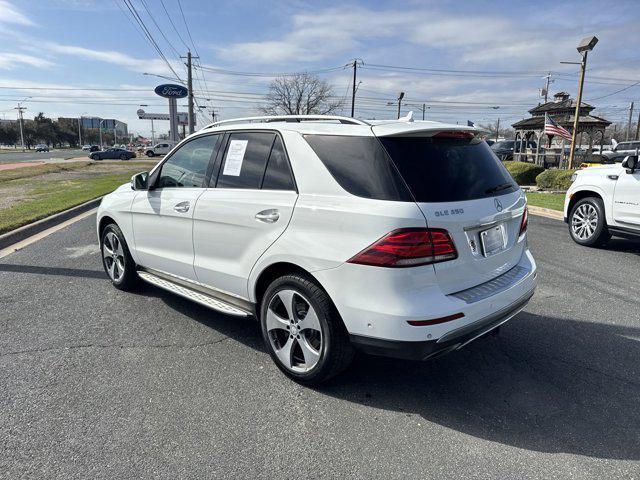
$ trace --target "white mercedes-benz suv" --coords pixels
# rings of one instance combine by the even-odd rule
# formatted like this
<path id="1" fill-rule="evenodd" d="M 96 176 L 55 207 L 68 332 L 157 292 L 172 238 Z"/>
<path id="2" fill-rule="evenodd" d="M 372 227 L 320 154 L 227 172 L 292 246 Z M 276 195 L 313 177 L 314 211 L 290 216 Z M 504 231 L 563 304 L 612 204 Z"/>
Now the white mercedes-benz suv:
<path id="1" fill-rule="evenodd" d="M 612 235 L 636 239 L 640 239 L 640 166 L 638 162 L 638 150 L 635 155 L 628 156 L 620 163 L 596 167 L 591 167 L 577 171 L 572 177 L 573 181 L 565 196 L 564 209 L 564 219 L 569 225 L 569 234 L 576 243 L 586 246 L 600 246 L 606 243 Z"/>
<path id="2" fill-rule="evenodd" d="M 535 293 L 536 265 L 527 245 L 526 197 L 474 127 L 405 120 L 367 122 L 345 117 L 315 116 L 288 116 L 242 119 L 215 123 L 186 138 L 148 173 L 141 173 L 102 200 L 96 220 L 104 267 L 116 288 L 132 289 L 140 279 L 229 315 L 257 317 L 267 349 L 280 370 L 300 383 L 319 383 L 347 367 L 356 349 L 373 354 L 422 360 L 455 350 L 498 327 L 518 313 Z"/>

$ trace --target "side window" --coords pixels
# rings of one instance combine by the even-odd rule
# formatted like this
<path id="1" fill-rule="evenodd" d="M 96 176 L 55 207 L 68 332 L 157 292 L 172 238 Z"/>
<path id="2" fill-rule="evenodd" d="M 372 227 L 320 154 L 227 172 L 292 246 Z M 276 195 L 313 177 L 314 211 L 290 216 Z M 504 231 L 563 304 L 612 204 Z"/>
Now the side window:
<path id="1" fill-rule="evenodd" d="M 288 160 L 280 137 L 276 136 L 267 166 L 262 186 L 263 189 L 278 190 L 295 190 L 295 186 L 293 180 Z"/>
<path id="2" fill-rule="evenodd" d="M 202 187 L 205 177 L 208 165 L 215 147 L 220 135 L 209 135 L 197 138 L 183 145 L 162 165 L 158 182 L 158 188 L 177 187 Z"/>
<path id="3" fill-rule="evenodd" d="M 274 140 L 275 134 L 263 132 L 238 132 L 230 135 L 217 183 L 217 188 L 233 188 L 256 189 L 260 188 L 269 156 Z"/>

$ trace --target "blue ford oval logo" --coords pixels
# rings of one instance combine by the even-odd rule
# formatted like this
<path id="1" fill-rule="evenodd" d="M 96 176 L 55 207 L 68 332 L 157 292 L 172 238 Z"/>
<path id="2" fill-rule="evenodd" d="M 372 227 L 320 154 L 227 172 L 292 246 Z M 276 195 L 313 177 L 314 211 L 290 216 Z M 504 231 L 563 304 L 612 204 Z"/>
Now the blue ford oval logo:
<path id="1" fill-rule="evenodd" d="M 503 208 L 502 204 L 498 198 L 494 198 L 494 204 L 497 211 L 500 212 L 504 209 Z"/>
<path id="2" fill-rule="evenodd" d="M 156 87 L 154 91 L 158 95 L 165 98 L 185 98 L 188 94 L 188 89 L 184 86 L 173 84 L 164 84 Z"/>

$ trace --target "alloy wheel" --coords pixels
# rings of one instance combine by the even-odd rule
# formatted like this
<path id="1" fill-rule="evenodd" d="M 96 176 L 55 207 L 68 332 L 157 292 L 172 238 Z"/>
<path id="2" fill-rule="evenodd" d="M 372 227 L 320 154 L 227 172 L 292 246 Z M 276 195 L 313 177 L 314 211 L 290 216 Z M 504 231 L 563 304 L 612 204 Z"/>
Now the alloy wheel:
<path id="1" fill-rule="evenodd" d="M 323 345 L 323 337 L 319 319 L 316 312 L 309 301 L 296 291 L 291 289 L 279 290 L 271 299 L 266 312 L 266 327 L 271 347 L 282 364 L 291 371 L 300 373 L 309 371 L 317 365 L 320 359 Z"/>
<path id="2" fill-rule="evenodd" d="M 589 203 L 583 203 L 575 211 L 572 218 L 572 231 L 577 238 L 581 240 L 587 240 L 593 236 L 596 230 L 598 223 L 598 213 L 595 207 Z"/>
<path id="3" fill-rule="evenodd" d="M 121 241 L 115 233 L 110 231 L 105 236 L 103 241 L 102 250 L 104 260 L 107 271 L 111 279 L 115 282 L 119 282 L 125 274 L 125 267 L 124 252 Z"/>

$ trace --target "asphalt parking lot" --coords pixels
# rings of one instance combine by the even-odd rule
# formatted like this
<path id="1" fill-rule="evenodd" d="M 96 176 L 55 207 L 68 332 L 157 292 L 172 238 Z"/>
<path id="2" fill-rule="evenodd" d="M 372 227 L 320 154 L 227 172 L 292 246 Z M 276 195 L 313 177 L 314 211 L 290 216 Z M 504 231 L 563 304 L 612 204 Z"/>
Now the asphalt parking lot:
<path id="1" fill-rule="evenodd" d="M 114 290 L 101 269 L 92 216 L 0 260 L 0 478 L 354 478 L 640 478 L 640 245 L 616 239 L 604 250 L 585 249 L 570 242 L 563 222 L 531 216 L 529 241 L 540 268 L 539 287 L 531 303 L 495 337 L 481 339 L 460 352 L 423 364 L 360 356 L 346 374 L 319 389 L 303 388 L 282 376 L 263 349 L 255 322 L 223 316 L 147 285 L 137 295 Z"/>

